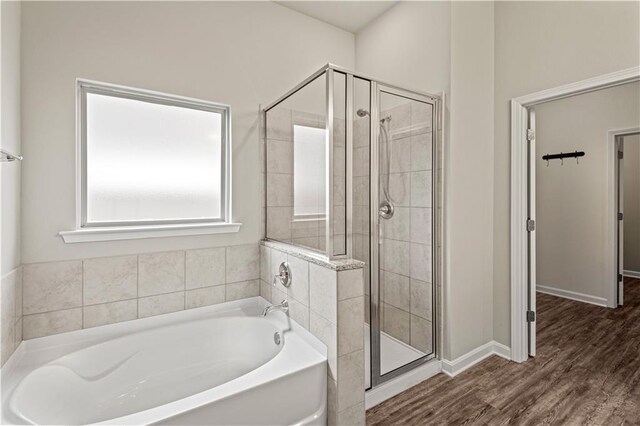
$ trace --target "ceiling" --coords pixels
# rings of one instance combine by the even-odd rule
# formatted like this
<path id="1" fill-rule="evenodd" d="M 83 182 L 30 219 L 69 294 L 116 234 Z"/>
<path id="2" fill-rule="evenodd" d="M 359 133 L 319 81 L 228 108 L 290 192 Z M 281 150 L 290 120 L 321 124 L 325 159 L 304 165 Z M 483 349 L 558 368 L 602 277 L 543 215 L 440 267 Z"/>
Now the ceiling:
<path id="1" fill-rule="evenodd" d="M 356 33 L 389 9 L 399 1 L 362 1 L 358 0 L 342 1 L 282 1 L 274 1 L 283 6 L 355 34 Z"/>

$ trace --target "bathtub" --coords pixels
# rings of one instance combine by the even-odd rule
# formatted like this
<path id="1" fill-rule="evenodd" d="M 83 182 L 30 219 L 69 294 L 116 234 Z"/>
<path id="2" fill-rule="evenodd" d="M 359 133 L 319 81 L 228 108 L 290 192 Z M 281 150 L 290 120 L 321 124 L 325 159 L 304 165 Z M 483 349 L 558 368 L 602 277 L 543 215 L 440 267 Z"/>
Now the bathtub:
<path id="1" fill-rule="evenodd" d="M 265 318 L 260 315 L 267 302 L 259 297 L 249 299 L 35 339 L 23 342 L 2 370 L 2 424 L 91 424 L 272 425 L 280 424 L 312 425 L 326 423 L 326 347 L 312 335 L 281 312 L 273 312 Z"/>

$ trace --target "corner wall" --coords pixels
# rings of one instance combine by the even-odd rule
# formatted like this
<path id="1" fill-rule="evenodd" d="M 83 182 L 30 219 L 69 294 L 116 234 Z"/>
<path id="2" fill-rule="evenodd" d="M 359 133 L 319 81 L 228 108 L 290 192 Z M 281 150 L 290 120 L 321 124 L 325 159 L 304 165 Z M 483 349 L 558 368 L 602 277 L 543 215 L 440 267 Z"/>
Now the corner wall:
<path id="1" fill-rule="evenodd" d="M 0 258 L 1 296 L 1 363 L 3 364 L 14 351 L 17 345 L 22 339 L 22 311 L 20 234 L 21 224 L 21 162 L 16 161 L 8 163 L 0 163 L 1 182 L 0 219 L 1 225 Z M 1 78 L 0 89 L 1 97 L 0 121 L 1 147 L 15 154 L 22 154 L 20 120 L 20 67 L 21 3 L 2 1 L 0 5 L 0 18 L 1 46 L 0 50 Z"/>
<path id="2" fill-rule="evenodd" d="M 1 89 L 1 147 L 15 154 L 20 154 L 22 149 L 20 122 L 20 66 L 21 2 L 1 2 Z M 21 162 L 16 161 L 9 163 L 1 163 L 0 168 L 2 185 L 1 238 L 1 266 L 2 276 L 19 266 L 21 262 L 20 245 L 20 192 Z"/>
<path id="3" fill-rule="evenodd" d="M 448 200 L 446 218 L 447 222 L 449 261 L 449 289 L 448 320 L 450 347 L 450 359 L 455 359 L 493 340 L 493 269 L 493 234 L 492 230 L 493 210 L 493 155 L 494 133 L 493 116 L 494 94 L 494 2 L 452 2 L 451 50 L 450 147 L 447 179 Z"/>
<path id="4" fill-rule="evenodd" d="M 494 293 L 494 340 L 510 346 L 510 241 L 510 117 L 509 100 L 515 97 L 639 65 L 640 61 L 640 31 L 638 19 L 640 6 L 639 2 L 495 2 L 495 112 L 493 245 Z"/>
<path id="5" fill-rule="evenodd" d="M 492 340 L 493 315 L 492 278 L 493 250 L 493 119 L 494 75 L 493 2 L 401 2 L 356 34 L 356 67 L 358 71 L 404 87 L 435 93 L 445 92 L 447 98 L 445 128 L 445 185 L 448 198 L 445 202 L 445 238 L 448 275 L 445 279 L 444 324 L 445 346 L 442 354 L 445 359 L 454 359 Z"/>

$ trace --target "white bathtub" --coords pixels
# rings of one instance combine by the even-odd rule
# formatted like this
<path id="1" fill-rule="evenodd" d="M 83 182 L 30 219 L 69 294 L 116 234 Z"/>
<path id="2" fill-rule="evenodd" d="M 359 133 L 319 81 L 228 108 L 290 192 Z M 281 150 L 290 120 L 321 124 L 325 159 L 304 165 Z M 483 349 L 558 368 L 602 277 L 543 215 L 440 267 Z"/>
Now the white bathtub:
<path id="1" fill-rule="evenodd" d="M 234 302 L 25 341 L 2 369 L 2 424 L 110 424 L 127 425 L 140 424 L 225 425 L 326 424 L 326 348 L 313 336 L 281 312 L 273 312 L 265 318 L 260 314 L 267 301 L 258 297 Z M 277 345 L 273 336 L 278 332 L 282 342 Z"/>

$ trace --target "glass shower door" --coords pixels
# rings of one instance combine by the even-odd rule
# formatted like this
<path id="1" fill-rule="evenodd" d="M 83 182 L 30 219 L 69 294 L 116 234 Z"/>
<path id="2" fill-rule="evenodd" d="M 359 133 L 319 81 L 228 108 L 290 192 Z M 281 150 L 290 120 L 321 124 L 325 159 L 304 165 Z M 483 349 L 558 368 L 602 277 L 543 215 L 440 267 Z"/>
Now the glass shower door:
<path id="1" fill-rule="evenodd" d="M 378 359 L 372 358 L 377 365 L 372 367 L 373 375 L 381 382 L 405 371 L 433 356 L 435 344 L 433 288 L 434 211 L 433 162 L 434 133 L 433 128 L 435 110 L 433 100 L 408 92 L 378 86 L 377 98 L 377 117 L 372 117 L 378 124 L 371 128 L 377 135 L 377 141 L 372 141 L 377 154 L 377 159 L 372 158 L 372 166 L 377 166 L 377 189 L 373 188 L 371 208 L 375 215 L 375 232 L 371 234 L 377 238 L 378 260 L 372 284 L 377 283 L 377 294 L 374 301 L 378 315 L 371 339 L 379 349 Z"/>

